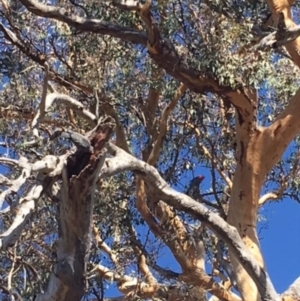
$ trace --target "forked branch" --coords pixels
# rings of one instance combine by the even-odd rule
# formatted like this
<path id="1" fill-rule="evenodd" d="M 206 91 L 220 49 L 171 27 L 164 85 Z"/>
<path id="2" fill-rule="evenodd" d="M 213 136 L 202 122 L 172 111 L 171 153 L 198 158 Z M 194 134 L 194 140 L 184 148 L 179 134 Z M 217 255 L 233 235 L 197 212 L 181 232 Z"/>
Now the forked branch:
<path id="1" fill-rule="evenodd" d="M 257 286 L 263 300 L 278 300 L 278 296 L 268 275 L 264 269 L 258 264 L 246 247 L 236 229 L 227 223 L 217 214 L 209 210 L 204 206 L 182 193 L 176 191 L 169 186 L 161 177 L 155 168 L 123 151 L 112 144 L 108 144 L 108 148 L 114 158 L 106 160 L 106 163 L 100 174 L 101 178 L 112 176 L 118 173 L 130 170 L 140 176 L 148 185 L 149 192 L 154 198 L 164 200 L 167 204 L 172 206 L 176 209 L 190 214 L 199 219 L 208 227 L 220 238 L 226 243 L 229 248 L 252 278 Z"/>

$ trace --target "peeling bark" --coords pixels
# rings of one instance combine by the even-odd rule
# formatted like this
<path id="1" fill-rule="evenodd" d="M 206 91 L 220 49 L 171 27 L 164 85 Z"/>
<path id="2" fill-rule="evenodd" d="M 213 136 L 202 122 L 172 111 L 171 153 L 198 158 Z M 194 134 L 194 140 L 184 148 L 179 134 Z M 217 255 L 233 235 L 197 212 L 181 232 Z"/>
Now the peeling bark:
<path id="1" fill-rule="evenodd" d="M 84 275 L 86 271 L 86 265 L 90 247 L 92 226 L 93 208 L 95 186 L 97 182 L 99 173 L 104 163 L 106 152 L 104 145 L 111 137 L 114 127 L 112 120 L 108 119 L 96 127 L 89 136 L 90 141 L 93 148 L 93 153 L 84 153 L 91 158 L 84 165 L 78 160 L 82 160 L 82 150 L 79 149 L 67 158 L 67 162 L 71 160 L 72 164 L 67 163 L 63 170 L 62 199 L 60 200 L 59 235 L 57 254 L 57 261 L 50 279 L 50 282 L 46 293 L 37 296 L 36 300 L 59 300 L 63 301 L 76 300 L 80 301 L 84 293 Z M 74 176 L 74 167 L 80 163 L 81 170 L 76 169 L 76 173 Z"/>

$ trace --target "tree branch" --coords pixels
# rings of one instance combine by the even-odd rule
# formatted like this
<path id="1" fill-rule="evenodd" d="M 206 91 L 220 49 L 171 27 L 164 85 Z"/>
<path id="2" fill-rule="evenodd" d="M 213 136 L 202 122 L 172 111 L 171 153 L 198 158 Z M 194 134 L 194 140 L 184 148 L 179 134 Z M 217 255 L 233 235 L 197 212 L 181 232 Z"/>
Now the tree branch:
<path id="1" fill-rule="evenodd" d="M 12 193 L 17 193 L 22 185 L 26 182 L 29 177 L 31 173 L 31 165 L 28 163 L 26 158 L 22 157 L 21 157 L 19 161 L 19 165 L 20 167 L 22 166 L 23 168 L 21 173 L 19 177 L 13 181 L 13 182 L 10 188 L 7 189 L 0 194 L 0 208 L 2 208 L 4 202 L 6 197 Z"/>
<path id="2" fill-rule="evenodd" d="M 55 93 L 52 93 L 48 94 L 45 100 L 45 112 L 47 112 L 53 104 L 57 103 L 58 104 L 64 104 L 65 106 L 70 108 L 77 112 L 78 114 L 79 115 L 86 119 L 90 124 L 94 126 L 97 122 L 97 120 L 96 116 L 89 111 L 85 109 L 83 105 L 78 101 L 65 94 Z M 36 128 L 37 124 L 38 124 L 40 119 L 41 119 L 41 110 L 39 109 L 33 120 L 31 125 L 33 129 Z"/>
<path id="3" fill-rule="evenodd" d="M 263 129 L 261 140 L 262 148 L 262 157 L 261 161 L 267 172 L 278 162 L 284 152 L 291 141 L 299 134 L 300 130 L 300 88 L 295 95 L 291 99 L 287 107 L 280 113 L 272 124 L 268 127 Z M 268 155 L 272 152 L 272 156 Z"/>
<path id="4" fill-rule="evenodd" d="M 281 296 L 283 301 L 296 301 L 300 299 L 300 277 L 298 277 L 294 282 L 288 289 L 288 290 L 284 292 Z"/>
<path id="5" fill-rule="evenodd" d="M 150 55 L 157 65 L 166 70 L 168 74 L 185 84 L 186 87 L 197 93 L 202 93 L 211 92 L 226 96 L 240 112 L 240 114 L 243 118 L 245 122 L 252 117 L 251 110 L 249 115 L 249 110 L 253 108 L 256 104 L 249 103 L 249 93 L 242 90 L 236 91 L 229 87 L 219 85 L 215 79 L 206 75 L 206 73 L 195 69 L 194 67 L 187 64 L 184 56 L 179 57 L 175 47 L 168 39 L 162 38 L 156 30 L 156 25 L 151 18 L 151 31 L 155 38 L 147 36 L 139 31 L 95 19 L 86 19 L 75 15 L 66 11 L 66 9 L 42 4 L 34 0 L 19 0 L 30 12 L 42 17 L 50 18 L 64 22 L 82 32 L 92 32 L 119 38 L 123 41 L 126 41 L 146 46 L 148 42 L 148 48 Z M 143 17 L 144 22 L 150 19 L 148 5 L 138 11 Z M 138 1 L 132 1 L 135 6 Z"/>
<path id="6" fill-rule="evenodd" d="M 137 278 L 124 275 L 124 276 L 114 271 L 110 270 L 104 266 L 99 264 L 92 270 L 96 271 L 104 278 L 111 281 L 115 281 L 120 292 L 124 294 L 128 297 L 136 294 L 142 298 L 151 298 L 155 296 L 159 292 L 160 284 L 156 283 L 150 285 L 143 281 L 141 281 Z"/>
<path id="7" fill-rule="evenodd" d="M 276 24 L 278 20 L 278 28 L 283 34 L 281 35 L 284 41 L 285 35 L 292 38 L 290 42 L 289 42 L 284 45 L 293 61 L 300 69 L 300 57 L 299 53 L 300 47 L 300 40 L 299 35 L 296 39 L 292 39 L 299 34 L 296 32 L 298 31 L 297 27 L 299 28 L 292 19 L 291 7 L 294 1 L 294 0 L 283 1 L 273 0 L 266 0 L 267 3 L 272 13 L 272 17 Z M 293 31 L 294 29 L 296 29 L 294 34 Z M 272 45 L 272 39 L 270 39 L 271 43 Z"/>
<path id="8" fill-rule="evenodd" d="M 189 213 L 203 222 L 205 226 L 209 227 L 214 233 L 226 243 L 231 251 L 252 278 L 257 286 L 263 300 L 278 300 L 278 296 L 268 275 L 264 269 L 259 266 L 251 253 L 246 248 L 236 229 L 228 224 L 217 214 L 209 210 L 204 206 L 195 201 L 189 197 L 172 189 L 161 177 L 156 169 L 144 162 L 137 159 L 111 144 L 107 145 L 114 158 L 106 160 L 105 166 L 100 173 L 101 178 L 112 176 L 118 173 L 130 170 L 142 177 L 149 185 L 148 189 L 155 198 L 164 200 L 168 205 L 172 206 L 176 209 Z"/>
<path id="9" fill-rule="evenodd" d="M 71 13 L 65 9 L 52 6 L 45 5 L 36 1 L 32 0 L 20 0 L 21 3 L 31 12 L 39 16 L 49 18 L 55 19 L 65 23 L 83 32 L 92 32 L 102 34 L 107 34 L 133 43 L 138 44 L 146 45 L 147 41 L 145 34 L 135 30 L 125 27 L 113 24 L 109 22 L 101 21 L 98 19 L 91 19 L 80 17 Z"/>
<path id="10" fill-rule="evenodd" d="M 39 119 L 43 120 L 44 116 L 45 118 L 46 104 L 46 100 L 48 83 L 49 71 L 49 67 L 47 63 L 45 62 L 44 66 L 45 72 L 44 78 L 43 89 L 41 100 L 39 108 L 39 117 L 37 120 L 35 117 L 33 124 L 32 129 L 33 127 L 33 134 L 35 138 L 39 138 L 38 125 L 39 127 Z M 38 114 L 37 115 L 38 117 Z"/>
<path id="11" fill-rule="evenodd" d="M 42 193 L 43 189 L 43 185 L 35 185 L 31 190 L 28 195 L 21 200 L 21 204 L 18 209 L 16 216 L 12 224 L 8 230 L 0 235 L 0 249 L 4 250 L 13 245 L 18 239 L 31 216 L 33 212 L 35 207 L 35 203 L 40 197 Z"/>
<path id="12" fill-rule="evenodd" d="M 186 88 L 184 84 L 180 84 L 180 85 L 176 91 L 174 97 L 170 103 L 165 107 L 161 115 L 159 133 L 152 150 L 147 161 L 148 164 L 152 165 L 156 164 L 156 163 L 158 159 L 160 150 L 162 146 L 162 143 L 167 131 L 167 124 L 168 118 L 171 112 L 173 111 L 181 97 L 183 95 L 186 90 Z"/>
<path id="13" fill-rule="evenodd" d="M 95 237 L 98 247 L 108 255 L 113 263 L 116 265 L 117 265 L 117 258 L 113 251 L 112 250 L 102 239 L 99 232 L 98 228 L 95 226 L 93 226 L 93 233 Z"/>

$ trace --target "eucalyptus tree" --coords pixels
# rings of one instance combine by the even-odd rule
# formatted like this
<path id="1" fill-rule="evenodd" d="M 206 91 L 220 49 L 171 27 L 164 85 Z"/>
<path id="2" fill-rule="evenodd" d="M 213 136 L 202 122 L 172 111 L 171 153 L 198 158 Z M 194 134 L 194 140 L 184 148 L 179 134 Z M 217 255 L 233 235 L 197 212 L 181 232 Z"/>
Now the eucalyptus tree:
<path id="1" fill-rule="evenodd" d="M 299 172 L 298 134 L 300 130 L 300 95 L 297 78 L 300 65 L 300 30 L 293 20 L 292 11 L 299 14 L 299 7 L 292 1 L 259 1 L 163 0 L 141 2 L 132 0 L 94 1 L 61 0 L 44 2 L 34 0 L 0 0 L 1 110 L 1 195 L 1 287 L 3 300 L 89 300 L 116 299 L 107 297 L 108 287 L 114 283 L 121 295 L 118 299 L 197 300 L 300 300 L 300 279 L 296 280 L 286 292 L 279 296 L 266 270 L 257 232 L 259 209 L 270 201 L 291 198 L 298 202 Z M 188 195 L 188 184 L 193 178 L 203 182 L 207 189 Z M 162 264 L 165 254 L 172 257 L 173 265 Z"/>

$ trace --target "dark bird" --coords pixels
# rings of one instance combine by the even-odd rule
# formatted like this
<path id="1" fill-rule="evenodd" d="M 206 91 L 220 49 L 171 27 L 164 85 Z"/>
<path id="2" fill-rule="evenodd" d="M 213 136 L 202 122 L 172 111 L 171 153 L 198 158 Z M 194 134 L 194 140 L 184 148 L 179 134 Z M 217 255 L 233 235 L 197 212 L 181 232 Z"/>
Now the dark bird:
<path id="1" fill-rule="evenodd" d="M 203 175 L 199 175 L 191 180 L 190 183 L 189 188 L 187 190 L 186 194 L 193 198 L 197 199 L 202 196 L 201 195 L 199 190 L 199 186 L 204 179 L 205 177 Z"/>

